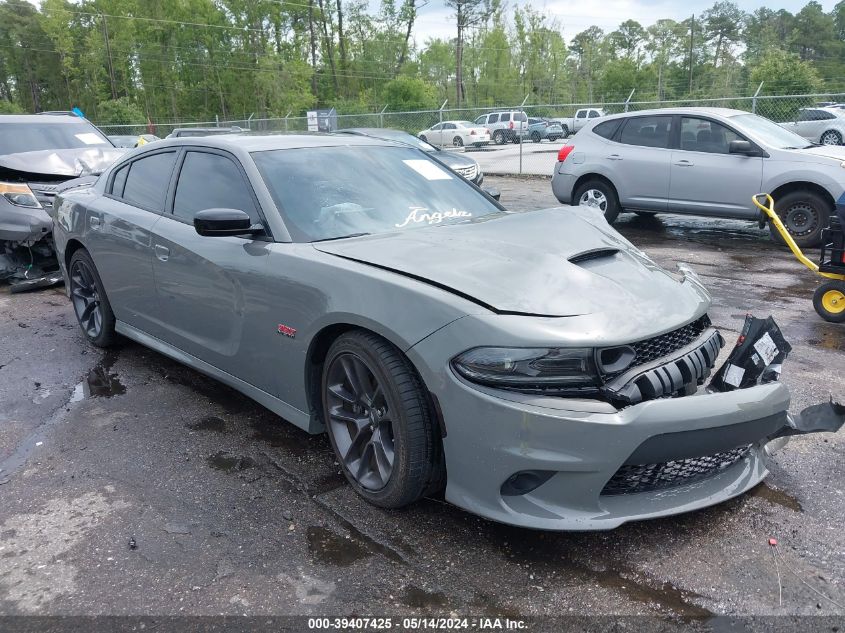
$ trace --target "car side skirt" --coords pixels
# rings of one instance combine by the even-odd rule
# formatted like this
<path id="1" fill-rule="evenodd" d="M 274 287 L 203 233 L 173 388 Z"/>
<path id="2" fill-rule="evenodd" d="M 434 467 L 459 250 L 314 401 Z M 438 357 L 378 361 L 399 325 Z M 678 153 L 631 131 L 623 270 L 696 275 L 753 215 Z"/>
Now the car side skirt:
<path id="1" fill-rule="evenodd" d="M 122 321 L 116 321 L 115 328 L 118 333 L 140 344 L 194 369 L 231 387 L 242 393 L 281 417 L 285 420 L 312 434 L 322 433 L 325 429 L 317 416 L 302 411 L 266 392 L 185 352 Z"/>

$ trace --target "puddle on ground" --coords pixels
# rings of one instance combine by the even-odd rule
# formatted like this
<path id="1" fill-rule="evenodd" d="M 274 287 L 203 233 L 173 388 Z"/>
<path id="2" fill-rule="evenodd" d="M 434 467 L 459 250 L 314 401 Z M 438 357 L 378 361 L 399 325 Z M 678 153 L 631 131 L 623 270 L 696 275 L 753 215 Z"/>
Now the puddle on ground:
<path id="1" fill-rule="evenodd" d="M 845 332 L 840 325 L 821 322 L 813 322 L 811 329 L 810 338 L 807 342 L 812 346 L 833 351 L 841 351 L 845 350 Z"/>
<path id="2" fill-rule="evenodd" d="M 85 379 L 76 385 L 70 399 L 71 404 L 90 397 L 100 397 L 107 398 L 126 393 L 126 389 L 116 373 L 112 372 L 112 368 L 118 358 L 115 352 L 106 352 L 95 367 L 89 371 Z"/>
<path id="3" fill-rule="evenodd" d="M 306 532 L 309 553 L 315 563 L 331 565 L 342 567 L 348 566 L 373 554 L 359 542 L 352 538 L 342 536 L 328 528 L 317 526 L 309 526 Z"/>
<path id="4" fill-rule="evenodd" d="M 252 468 L 256 465 L 255 461 L 248 457 L 232 455 L 223 450 L 208 457 L 207 462 L 212 468 L 227 473 L 242 471 Z"/>
<path id="5" fill-rule="evenodd" d="M 803 508 L 800 502 L 794 497 L 783 491 L 769 486 L 766 482 L 763 482 L 748 493 L 750 496 L 759 497 L 769 502 L 797 512 L 803 512 Z"/>
<path id="6" fill-rule="evenodd" d="M 207 416 L 186 425 L 189 429 L 199 431 L 209 431 L 222 433 L 226 431 L 226 424 L 224 420 L 215 416 Z"/>
<path id="7" fill-rule="evenodd" d="M 413 585 L 408 585 L 404 590 L 400 598 L 403 604 L 411 608 L 424 609 L 428 609 L 440 607 L 445 607 L 449 604 L 446 596 L 441 592 L 426 590 Z"/>

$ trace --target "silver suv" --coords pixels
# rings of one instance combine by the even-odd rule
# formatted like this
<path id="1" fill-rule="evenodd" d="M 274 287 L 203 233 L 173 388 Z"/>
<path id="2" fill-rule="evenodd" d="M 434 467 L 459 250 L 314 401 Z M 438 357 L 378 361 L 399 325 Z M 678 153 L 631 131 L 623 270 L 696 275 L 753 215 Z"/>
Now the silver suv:
<path id="1" fill-rule="evenodd" d="M 498 111 L 479 116 L 475 119 L 474 123 L 485 127 L 490 131 L 493 142 L 499 145 L 503 144 L 507 142 L 518 143 L 524 138 L 529 135 L 528 124 L 528 118 L 524 111 Z"/>
<path id="2" fill-rule="evenodd" d="M 756 192 L 768 192 L 775 198 L 775 208 L 800 246 L 815 246 L 837 205 L 845 206 L 845 147 L 818 146 L 764 118 L 743 111 L 720 108 L 672 108 L 609 116 L 588 124 L 560 149 L 552 181 L 553 192 L 561 203 L 584 204 L 600 208 L 611 223 L 621 211 L 661 212 L 757 220 L 758 214 L 750 199 Z"/>

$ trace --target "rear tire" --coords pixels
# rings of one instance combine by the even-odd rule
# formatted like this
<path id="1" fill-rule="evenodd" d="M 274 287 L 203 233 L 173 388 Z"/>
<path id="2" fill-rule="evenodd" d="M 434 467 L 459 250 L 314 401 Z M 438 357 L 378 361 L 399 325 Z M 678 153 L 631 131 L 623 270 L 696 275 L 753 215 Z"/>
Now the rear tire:
<path id="1" fill-rule="evenodd" d="M 570 131 L 567 125 L 562 125 L 562 138 L 566 138 L 570 135 Z"/>
<path id="2" fill-rule="evenodd" d="M 94 263 L 88 252 L 80 247 L 71 257 L 68 267 L 69 289 L 74 311 L 83 333 L 90 343 L 98 347 L 105 348 L 113 345 L 119 339 L 115 329 L 115 318 L 103 285 Z"/>
<path id="3" fill-rule="evenodd" d="M 829 130 L 820 135 L 820 143 L 823 145 L 843 145 L 843 137 L 838 131 L 834 130 Z"/>
<path id="4" fill-rule="evenodd" d="M 813 304 L 816 311 L 824 320 L 834 323 L 845 323 L 845 282 L 841 281 L 827 281 L 818 287 L 815 292 L 813 298 Z"/>
<path id="5" fill-rule="evenodd" d="M 460 136 L 456 136 L 453 140 L 453 146 L 458 147 L 462 147 L 463 145 L 463 141 L 461 137 Z"/>
<path id="6" fill-rule="evenodd" d="M 493 133 L 493 140 L 495 144 L 499 145 L 503 145 L 505 142 L 505 137 L 503 131 L 498 130 Z"/>
<path id="7" fill-rule="evenodd" d="M 804 190 L 799 190 L 787 194 L 775 200 L 775 210 L 798 246 L 802 248 L 814 247 L 820 244 L 822 230 L 828 226 L 832 210 L 830 204 L 821 196 L 815 192 Z M 775 227 L 770 222 L 770 231 L 773 239 L 780 244 L 783 240 Z"/>
<path id="8" fill-rule="evenodd" d="M 445 476 L 439 432 L 426 389 L 410 362 L 399 349 L 375 334 L 358 330 L 341 335 L 330 347 L 323 368 L 321 393 L 324 418 L 331 443 L 345 476 L 357 493 L 367 501 L 380 507 L 397 508 L 410 504 L 442 484 Z"/>
<path id="9" fill-rule="evenodd" d="M 584 205 L 599 209 L 603 212 L 604 216 L 608 223 L 613 223 L 616 219 L 620 211 L 619 203 L 617 195 L 613 187 L 603 180 L 590 180 L 579 186 L 574 193 L 572 200 L 575 205 Z"/>

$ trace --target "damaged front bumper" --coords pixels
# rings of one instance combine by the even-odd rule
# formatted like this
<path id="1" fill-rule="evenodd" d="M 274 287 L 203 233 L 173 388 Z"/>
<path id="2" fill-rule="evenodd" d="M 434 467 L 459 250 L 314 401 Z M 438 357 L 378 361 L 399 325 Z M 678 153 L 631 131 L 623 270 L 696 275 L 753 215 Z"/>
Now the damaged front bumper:
<path id="1" fill-rule="evenodd" d="M 789 415 L 789 389 L 778 381 L 718 392 L 689 385 L 703 382 L 722 342 L 717 332 L 707 328 L 696 341 L 661 359 L 659 368 L 645 363 L 617 384 L 608 384 L 612 401 L 553 397 L 495 389 L 467 381 L 450 368 L 447 349 L 484 343 L 476 321 L 463 319 L 420 342 L 408 352 L 434 396 L 442 418 L 447 476 L 446 499 L 464 509 L 500 522 L 532 528 L 556 530 L 612 529 L 626 522 L 678 514 L 720 503 L 755 487 L 767 474 L 767 459 L 793 435 L 838 430 L 845 420 L 845 407 L 832 402 L 804 409 L 799 415 Z"/>

